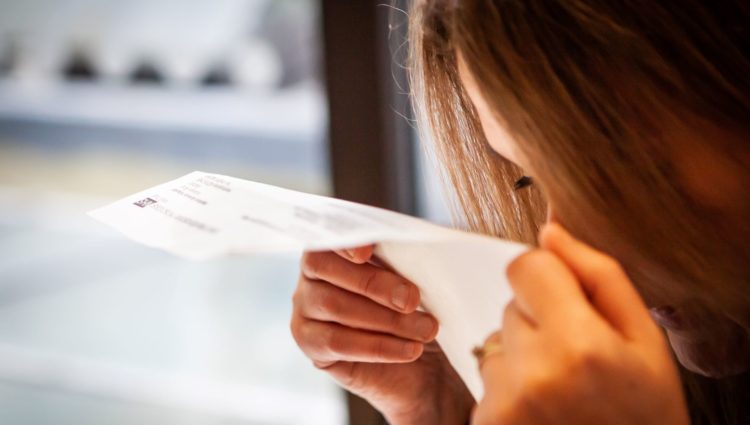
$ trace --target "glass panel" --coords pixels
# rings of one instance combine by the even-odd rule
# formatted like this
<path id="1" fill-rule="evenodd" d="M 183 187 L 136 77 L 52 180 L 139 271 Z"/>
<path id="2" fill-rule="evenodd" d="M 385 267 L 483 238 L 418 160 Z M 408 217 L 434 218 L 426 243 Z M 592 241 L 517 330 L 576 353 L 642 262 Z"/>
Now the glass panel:
<path id="1" fill-rule="evenodd" d="M 416 159 L 416 198 L 418 215 L 426 219 L 441 225 L 450 226 L 455 224 L 451 214 L 449 198 L 449 187 L 442 181 L 439 161 L 429 140 L 422 140 L 415 128 L 412 134 L 413 147 Z"/>
<path id="2" fill-rule="evenodd" d="M 327 112 L 319 71 L 318 2 L 309 0 L 0 0 L 0 181 L 0 423 L 49 424 L 343 424 L 346 414 L 342 393 L 298 351 L 287 328 L 296 278 L 298 255 L 228 259 L 192 264 L 128 241 L 86 217 L 84 212 L 136 191 L 198 169 L 241 177 L 323 194 L 330 192 L 325 139 Z"/>

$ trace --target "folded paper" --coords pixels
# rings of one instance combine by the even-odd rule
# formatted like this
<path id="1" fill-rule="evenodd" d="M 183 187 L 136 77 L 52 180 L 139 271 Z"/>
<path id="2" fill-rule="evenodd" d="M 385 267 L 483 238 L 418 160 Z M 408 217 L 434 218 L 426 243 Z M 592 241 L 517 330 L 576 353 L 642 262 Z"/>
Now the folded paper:
<path id="1" fill-rule="evenodd" d="M 221 256 L 304 250 L 329 250 L 375 244 L 377 257 L 420 288 L 423 310 L 433 314 L 441 324 L 437 340 L 451 363 L 476 399 L 483 395 L 482 383 L 472 349 L 481 344 L 490 333 L 500 328 L 503 308 L 513 297 L 505 276 L 506 265 L 529 247 L 520 244 L 442 227 L 414 217 L 356 203 L 304 193 L 216 174 L 194 172 L 180 178 L 130 196 L 89 213 L 94 218 L 116 229 L 135 241 L 193 260 L 205 260 Z"/>

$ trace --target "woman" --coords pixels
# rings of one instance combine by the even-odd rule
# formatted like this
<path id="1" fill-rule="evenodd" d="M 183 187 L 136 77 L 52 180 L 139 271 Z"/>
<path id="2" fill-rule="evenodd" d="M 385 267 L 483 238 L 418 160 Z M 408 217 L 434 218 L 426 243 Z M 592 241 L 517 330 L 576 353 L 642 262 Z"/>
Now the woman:
<path id="1" fill-rule="evenodd" d="M 291 328 L 296 341 L 316 366 L 328 372 L 346 388 L 370 401 L 393 424 L 463 424 L 473 417 L 477 424 L 748 423 L 750 352 L 750 76 L 748 21 L 750 8 L 744 1 L 567 0 L 425 0 L 416 3 L 411 15 L 411 80 L 420 121 L 435 146 L 470 229 L 534 244 L 544 218 L 551 222 L 540 233 L 537 248 L 513 262 L 507 273 L 516 297 L 505 310 L 503 329 L 489 338 L 480 362 L 486 393 L 477 406 L 433 340 L 439 327 L 434 318 L 417 310 L 420 294 L 411 283 L 370 263 L 371 246 L 334 253 L 306 253 L 295 298 Z M 649 313 L 667 334 L 672 351 L 655 324 Z M 684 369 L 680 380 L 673 354 Z"/>

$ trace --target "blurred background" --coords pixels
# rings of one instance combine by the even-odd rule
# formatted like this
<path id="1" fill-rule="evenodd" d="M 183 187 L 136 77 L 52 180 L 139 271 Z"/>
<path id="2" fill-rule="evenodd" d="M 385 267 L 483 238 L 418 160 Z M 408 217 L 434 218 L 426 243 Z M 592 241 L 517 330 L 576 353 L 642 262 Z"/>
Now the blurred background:
<path id="1" fill-rule="evenodd" d="M 288 325 L 299 254 L 190 263 L 132 243 L 89 219 L 84 212 L 129 194 L 199 169 L 372 204 L 447 222 L 447 215 L 426 155 L 421 153 L 412 123 L 403 66 L 406 2 L 279 0 L 0 0 L 0 424 L 374 424 L 383 422 L 364 402 L 344 393 L 300 353 L 289 334 Z"/>

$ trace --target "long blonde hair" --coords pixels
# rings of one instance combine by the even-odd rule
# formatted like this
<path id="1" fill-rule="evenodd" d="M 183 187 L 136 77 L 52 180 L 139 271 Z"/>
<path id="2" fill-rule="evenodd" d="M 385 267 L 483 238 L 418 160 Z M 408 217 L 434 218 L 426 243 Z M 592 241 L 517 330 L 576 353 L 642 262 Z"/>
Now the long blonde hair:
<path id="1" fill-rule="evenodd" d="M 474 231 L 532 243 L 545 216 L 545 201 L 554 206 L 555 217 L 577 237 L 620 260 L 648 304 L 659 305 L 679 294 L 717 311 L 747 311 L 750 301 L 750 152 L 750 36 L 748 29 L 750 6 L 745 1 L 566 0 L 416 0 L 410 19 L 410 76 L 414 107 L 426 139 L 432 140 L 464 221 Z M 458 76 L 458 51 L 498 120 L 515 140 L 530 169 L 522 170 L 493 152 L 485 139 L 476 115 Z M 674 158 L 710 159 L 730 175 L 735 192 L 731 204 L 711 205 L 686 186 L 684 165 Z M 525 173 L 534 175 L 535 188 L 512 191 L 513 181 Z M 702 183 L 713 194 L 730 188 L 712 187 L 712 181 Z"/>
<path id="2" fill-rule="evenodd" d="M 684 0 L 674 12 L 654 1 L 619 1 L 465 0 L 418 2 L 412 13 L 410 29 L 410 76 L 417 114 L 435 145 L 466 222 L 473 230 L 532 243 L 544 214 L 545 198 L 555 207 L 556 217 L 577 236 L 621 260 L 648 302 L 656 303 L 672 296 L 676 287 L 706 302 L 750 304 L 750 209 L 747 200 L 736 199 L 741 210 L 724 211 L 702 204 L 680 183 L 673 158 L 680 150 L 708 151 L 738 169 L 742 187 L 750 188 L 750 98 L 750 69 L 748 32 L 744 25 L 750 15 L 744 2 L 725 2 L 723 11 L 698 1 Z M 484 138 L 475 113 L 462 86 L 457 69 L 458 50 L 496 114 L 532 167 L 524 171 L 494 153 Z M 513 181 L 526 171 L 534 174 L 535 190 L 512 191 Z M 701 139 L 709 128 L 721 130 L 722 139 L 669 140 L 664 139 L 679 132 Z"/>

